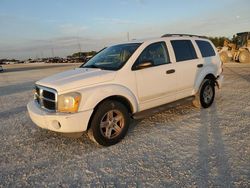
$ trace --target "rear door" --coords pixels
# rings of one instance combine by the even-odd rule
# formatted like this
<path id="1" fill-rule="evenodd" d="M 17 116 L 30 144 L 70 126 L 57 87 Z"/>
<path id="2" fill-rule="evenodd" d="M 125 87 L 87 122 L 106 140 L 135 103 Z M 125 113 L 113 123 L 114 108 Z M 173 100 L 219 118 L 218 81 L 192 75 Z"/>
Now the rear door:
<path id="1" fill-rule="evenodd" d="M 217 75 L 217 70 L 220 70 L 220 63 L 218 63 L 218 57 L 216 57 L 216 54 L 214 49 L 210 42 L 205 40 L 195 40 L 195 42 L 197 45 L 201 54 L 202 59 L 203 63 L 203 67 L 207 69 L 213 70 L 214 75 Z"/>
<path id="2" fill-rule="evenodd" d="M 192 41 L 187 39 L 178 39 L 174 40 L 171 40 L 170 42 L 172 46 L 175 56 L 176 61 L 175 65 L 176 73 L 178 77 L 178 86 L 179 86 L 178 90 L 180 94 L 180 98 L 185 97 L 191 95 L 192 91 L 194 87 L 196 78 L 198 75 L 199 69 L 201 69 L 203 65 L 201 63 L 200 65 L 200 60 L 199 60 L 194 47 Z"/>

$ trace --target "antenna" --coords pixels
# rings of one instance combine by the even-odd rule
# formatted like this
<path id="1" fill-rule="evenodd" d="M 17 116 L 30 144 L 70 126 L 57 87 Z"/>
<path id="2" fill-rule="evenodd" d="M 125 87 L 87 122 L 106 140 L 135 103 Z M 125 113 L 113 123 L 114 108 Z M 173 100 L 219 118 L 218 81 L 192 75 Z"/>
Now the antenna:
<path id="1" fill-rule="evenodd" d="M 51 43 L 51 51 L 52 57 L 55 57 L 54 53 L 53 42 L 52 40 Z"/>
<path id="2" fill-rule="evenodd" d="M 77 36 L 77 40 L 79 51 L 79 58 L 78 56 L 79 60 L 80 62 L 81 56 L 81 46 L 79 38 L 79 36 Z"/>
<path id="3" fill-rule="evenodd" d="M 41 57 L 42 60 L 44 58 L 43 51 L 40 51 Z"/>
<path id="4" fill-rule="evenodd" d="M 54 55 L 54 48 L 52 47 L 51 49 L 52 57 L 56 57 Z"/>
<path id="5" fill-rule="evenodd" d="M 80 53 L 81 51 L 81 46 L 79 38 L 79 37 L 78 35 L 77 40 L 79 51 Z"/>
<path id="6" fill-rule="evenodd" d="M 127 34 L 127 40 L 130 41 L 130 35 L 128 31 Z"/>

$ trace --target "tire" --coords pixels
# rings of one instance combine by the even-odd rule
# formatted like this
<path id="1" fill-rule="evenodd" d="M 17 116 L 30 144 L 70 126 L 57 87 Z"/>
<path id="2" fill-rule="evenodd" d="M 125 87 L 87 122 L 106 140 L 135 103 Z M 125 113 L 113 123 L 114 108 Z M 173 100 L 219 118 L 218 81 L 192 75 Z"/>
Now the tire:
<path id="1" fill-rule="evenodd" d="M 240 52 L 239 57 L 239 62 L 242 63 L 250 63 L 250 52 L 246 51 L 248 50 L 244 50 Z"/>
<path id="2" fill-rule="evenodd" d="M 209 79 L 204 79 L 204 80 L 201 85 L 199 90 L 195 96 L 195 99 L 193 101 L 193 105 L 198 108 L 203 107 L 203 108 L 207 108 L 211 106 L 214 100 L 215 94 L 215 84 L 213 80 Z"/>
<path id="3" fill-rule="evenodd" d="M 90 139 L 99 144 L 103 146 L 109 146 L 113 145 L 117 143 L 122 139 L 124 138 L 128 130 L 130 121 L 128 110 L 122 103 L 112 100 L 107 100 L 103 102 L 96 108 L 96 109 L 93 115 L 92 119 L 90 123 L 90 127 L 88 131 L 88 135 Z"/>

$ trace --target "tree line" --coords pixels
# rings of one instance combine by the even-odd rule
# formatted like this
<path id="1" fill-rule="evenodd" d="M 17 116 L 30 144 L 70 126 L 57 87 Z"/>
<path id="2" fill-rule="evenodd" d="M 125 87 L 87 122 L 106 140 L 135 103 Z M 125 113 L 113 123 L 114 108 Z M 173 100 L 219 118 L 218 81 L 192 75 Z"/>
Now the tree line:
<path id="1" fill-rule="evenodd" d="M 95 51 L 92 51 L 88 52 L 77 52 L 71 55 L 73 58 L 80 58 L 78 57 L 82 58 L 80 57 L 86 57 L 95 55 L 97 52 Z"/>
<path id="2" fill-rule="evenodd" d="M 210 39 L 216 47 L 222 47 L 223 46 L 224 40 L 229 40 L 230 42 L 229 38 L 225 37 L 208 37 L 209 41 Z"/>

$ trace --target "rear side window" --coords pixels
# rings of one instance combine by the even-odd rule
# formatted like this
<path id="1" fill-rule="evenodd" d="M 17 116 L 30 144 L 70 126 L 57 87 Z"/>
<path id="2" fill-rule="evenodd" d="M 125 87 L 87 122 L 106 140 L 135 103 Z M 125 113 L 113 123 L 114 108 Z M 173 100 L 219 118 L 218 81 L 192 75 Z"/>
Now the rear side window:
<path id="1" fill-rule="evenodd" d="M 176 59 L 177 62 L 189 60 L 196 59 L 197 57 L 195 50 L 191 41 L 189 40 L 172 40 L 171 43 L 173 47 Z"/>
<path id="2" fill-rule="evenodd" d="M 199 48 L 202 55 L 202 57 L 206 57 L 215 56 L 215 52 L 213 48 L 209 42 L 200 40 L 196 40 L 196 42 Z"/>

